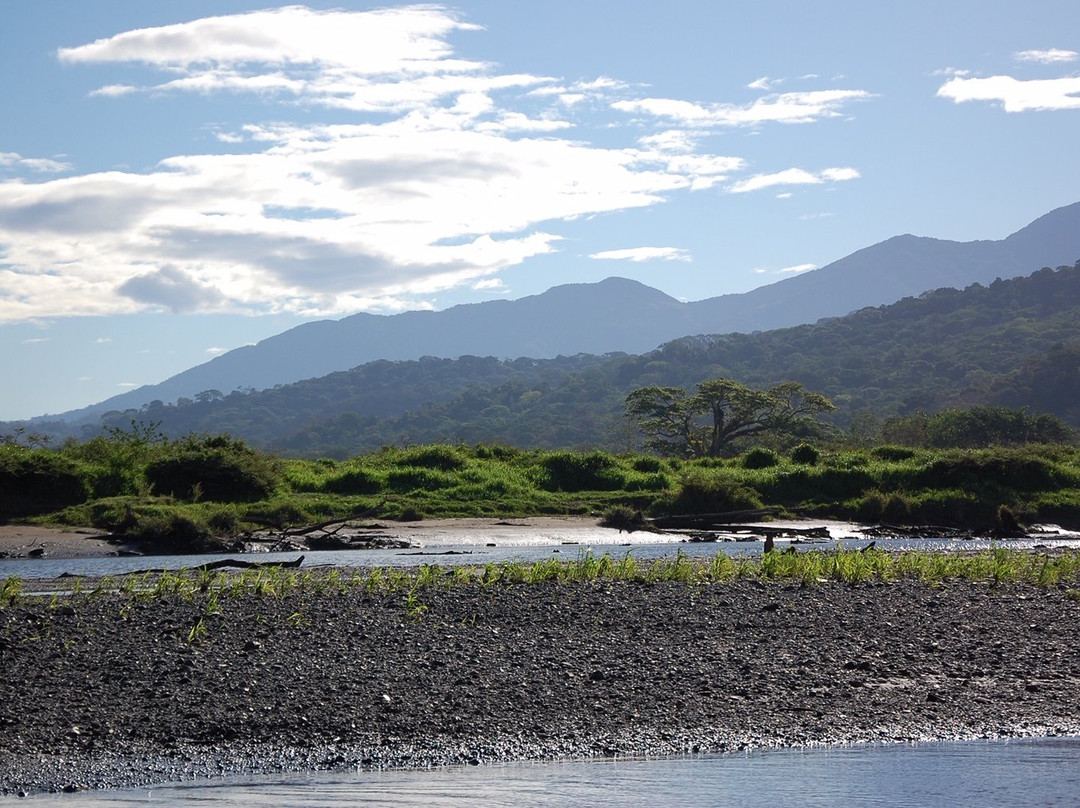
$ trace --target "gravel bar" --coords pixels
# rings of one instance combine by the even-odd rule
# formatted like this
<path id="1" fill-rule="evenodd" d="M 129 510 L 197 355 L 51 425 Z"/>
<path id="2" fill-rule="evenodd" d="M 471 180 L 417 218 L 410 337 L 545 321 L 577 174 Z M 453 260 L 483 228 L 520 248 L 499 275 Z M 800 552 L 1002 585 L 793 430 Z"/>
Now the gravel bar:
<path id="1" fill-rule="evenodd" d="M 483 586 L 479 583 L 395 593 L 362 591 L 224 596 L 210 615 L 205 603 L 171 599 L 138 602 L 129 595 L 27 600 L 0 608 L 0 794 L 144 785 L 225 775 L 337 768 L 423 767 L 505 761 L 686 754 L 825 744 L 1080 734 L 1080 604 L 1075 590 L 961 582 L 822 583 L 810 586 L 741 579 L 716 584 L 590 582 Z"/>

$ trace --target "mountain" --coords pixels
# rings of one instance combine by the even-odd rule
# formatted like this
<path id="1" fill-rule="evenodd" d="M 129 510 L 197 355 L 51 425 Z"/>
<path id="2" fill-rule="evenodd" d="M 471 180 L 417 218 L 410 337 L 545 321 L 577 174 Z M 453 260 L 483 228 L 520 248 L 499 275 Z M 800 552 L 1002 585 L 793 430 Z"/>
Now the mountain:
<path id="1" fill-rule="evenodd" d="M 1073 264 L 1080 256 L 1080 202 L 1047 213 L 1019 231 L 1000 241 L 957 242 L 902 234 L 856 252 L 826 266 L 742 294 L 719 297 L 686 305 L 696 310 L 694 320 L 707 320 L 723 326 L 708 328 L 702 333 L 745 332 L 782 328 L 845 314 L 864 307 L 884 305 L 940 287 L 963 288 L 974 283 L 988 284 L 999 278 L 1004 279 L 1027 275 L 1040 268 Z"/>
<path id="2" fill-rule="evenodd" d="M 234 392 L 220 400 L 189 401 L 172 407 L 157 401 L 140 409 L 108 415 L 103 424 L 123 430 L 134 420 L 157 423 L 167 435 L 228 432 L 261 447 L 296 455 L 342 457 L 388 445 L 437 442 L 499 443 L 532 448 L 603 447 L 618 450 L 632 449 L 633 438 L 622 415 L 625 397 L 631 390 L 654 384 L 690 389 L 706 378 L 727 377 L 759 389 L 792 380 L 831 397 L 838 407 L 829 419 L 840 428 L 858 423 L 860 433 L 890 417 L 976 406 L 1004 406 L 1051 414 L 1080 427 L 1080 261 L 1075 266 L 1039 270 L 1030 276 L 955 289 L 946 288 L 810 324 L 762 332 L 683 337 L 641 355 L 618 354 L 511 360 L 470 356 L 457 359 L 381 360 L 352 369 L 259 392 Z M 88 435 L 101 428 L 85 426 Z"/>
<path id="3" fill-rule="evenodd" d="M 685 303 L 635 281 L 613 277 L 595 284 L 561 285 L 536 296 L 457 306 L 440 312 L 416 311 L 392 315 L 357 314 L 338 320 L 304 324 L 250 346 L 239 348 L 157 384 L 143 387 L 80 410 L 33 420 L 94 421 L 105 411 L 138 408 L 155 400 L 167 403 L 205 391 L 259 390 L 348 369 L 377 359 L 404 360 L 430 356 L 452 358 L 465 355 L 545 358 L 582 353 L 644 352 L 666 341 L 691 334 L 749 332 L 809 323 L 866 307 L 887 304 L 934 288 L 956 287 L 1025 275 L 1043 266 L 1071 265 L 1080 255 L 1080 202 L 1048 213 L 1023 229 L 1000 241 L 955 242 L 908 235 L 894 237 L 815 270 L 744 293 Z"/>

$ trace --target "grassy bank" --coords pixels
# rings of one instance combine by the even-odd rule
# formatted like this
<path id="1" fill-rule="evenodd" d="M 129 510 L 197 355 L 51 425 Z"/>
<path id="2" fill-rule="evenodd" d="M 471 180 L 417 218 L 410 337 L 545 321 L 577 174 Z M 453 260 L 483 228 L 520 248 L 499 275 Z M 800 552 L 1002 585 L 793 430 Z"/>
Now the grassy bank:
<path id="1" fill-rule="evenodd" d="M 1080 448 L 1068 445 L 1040 445 L 1012 448 L 930 450 L 888 446 L 865 449 L 829 449 L 805 445 L 785 454 L 758 448 L 733 458 L 688 460 L 595 451 L 538 451 L 499 446 L 421 446 L 385 449 L 345 460 L 287 460 L 256 451 L 226 436 L 196 436 L 168 441 L 148 430 L 134 429 L 56 448 L 29 447 L 10 443 L 0 447 L 0 519 L 104 528 L 170 552 L 212 549 L 235 536 L 262 527 L 280 528 L 350 517 L 402 521 L 461 516 L 510 517 L 549 514 L 601 514 L 619 509 L 653 515 L 771 508 L 780 513 L 875 522 L 942 525 L 989 529 L 1012 520 L 1080 526 Z"/>
<path id="2" fill-rule="evenodd" d="M 65 597 L 51 596 L 50 608 L 68 608 L 81 599 L 119 597 L 123 608 L 168 599 L 202 604 L 201 615 L 185 636 L 190 643 L 205 633 L 204 619 L 217 615 L 222 600 L 243 596 L 276 599 L 299 593 L 319 595 L 356 591 L 400 595 L 409 617 L 422 619 L 424 591 L 462 586 L 488 587 L 591 582 L 650 584 L 673 582 L 702 586 L 736 580 L 796 582 L 805 587 L 828 583 L 860 584 L 870 582 L 914 581 L 936 585 L 956 581 L 993 585 L 1025 584 L 1042 588 L 1063 587 L 1071 600 L 1080 601 L 1080 551 L 1040 553 L 1000 548 L 978 553 L 855 551 L 841 550 L 775 553 L 754 557 L 733 557 L 720 553 L 711 559 L 693 559 L 679 552 L 675 557 L 641 561 L 628 553 L 619 558 L 588 553 L 575 560 L 516 561 L 444 567 L 436 564 L 410 568 L 304 570 L 268 566 L 227 573 L 220 570 L 184 570 L 140 573 L 114 578 L 106 576 L 87 583 L 76 577 Z M 30 599 L 40 601 L 44 596 L 27 596 L 21 579 L 9 576 L 0 585 L 0 609 L 10 608 Z"/>

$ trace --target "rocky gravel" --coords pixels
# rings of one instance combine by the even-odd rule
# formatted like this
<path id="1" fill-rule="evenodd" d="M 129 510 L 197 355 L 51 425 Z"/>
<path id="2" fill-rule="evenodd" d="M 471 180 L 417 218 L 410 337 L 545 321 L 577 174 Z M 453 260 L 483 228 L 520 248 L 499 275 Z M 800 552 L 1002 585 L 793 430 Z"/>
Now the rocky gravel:
<path id="1" fill-rule="evenodd" d="M 1080 734 L 1080 603 L 1071 590 L 954 582 L 937 586 L 911 581 L 852 585 L 769 583 L 744 579 L 718 584 L 572 583 L 465 585 L 406 593 L 337 592 L 225 597 L 209 615 L 205 603 L 176 600 L 137 602 L 125 595 L 20 602 L 0 609 L 0 794 L 131 786 L 219 775 L 344 767 L 432 766 L 513 760 L 719 752 L 751 748 L 877 741 Z"/>

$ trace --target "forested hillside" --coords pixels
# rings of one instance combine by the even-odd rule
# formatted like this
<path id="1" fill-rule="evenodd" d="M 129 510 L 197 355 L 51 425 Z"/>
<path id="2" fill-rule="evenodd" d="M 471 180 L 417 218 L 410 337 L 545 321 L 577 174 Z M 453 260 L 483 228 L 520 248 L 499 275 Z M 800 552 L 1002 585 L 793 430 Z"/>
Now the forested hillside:
<path id="1" fill-rule="evenodd" d="M 467 355 L 546 358 L 582 353 L 639 352 L 687 334 L 747 332 L 788 327 L 843 315 L 866 306 L 886 305 L 939 286 L 958 288 L 1022 275 L 1038 267 L 1074 261 L 1080 253 L 1080 202 L 1047 213 L 1008 238 L 997 241 L 956 242 L 909 235 L 898 236 L 860 250 L 823 267 L 741 293 L 684 303 L 636 281 L 612 277 L 598 283 L 567 284 L 518 300 L 493 300 L 436 311 L 413 311 L 390 315 L 355 314 L 337 321 L 325 320 L 304 324 L 255 344 L 238 348 L 156 384 L 138 388 L 79 410 L 32 420 L 92 424 L 103 412 L 143 407 L 156 399 L 168 403 L 206 391 L 260 390 L 341 371 L 378 360 L 412 360 L 425 356 L 455 358 Z"/>
<path id="2" fill-rule="evenodd" d="M 1003 405 L 1053 413 L 1080 426 L 1080 262 L 1075 266 L 1041 270 L 1031 276 L 958 290 L 944 289 L 815 324 L 766 332 L 684 337 L 643 355 L 574 356 L 545 360 L 466 357 L 456 360 L 383 361 L 263 392 L 220 394 L 212 392 L 171 405 L 156 401 L 140 409 L 109 413 L 104 423 L 124 427 L 132 420 L 159 421 L 167 434 L 225 431 L 287 454 L 341 456 L 388 444 L 440 442 L 499 442 L 528 447 L 581 447 L 632 448 L 636 439 L 622 415 L 626 393 L 645 385 L 692 387 L 706 378 L 728 377 L 759 388 L 790 379 L 831 397 L 838 407 L 831 420 L 839 427 L 910 413 L 976 405 Z"/>

